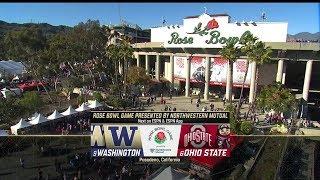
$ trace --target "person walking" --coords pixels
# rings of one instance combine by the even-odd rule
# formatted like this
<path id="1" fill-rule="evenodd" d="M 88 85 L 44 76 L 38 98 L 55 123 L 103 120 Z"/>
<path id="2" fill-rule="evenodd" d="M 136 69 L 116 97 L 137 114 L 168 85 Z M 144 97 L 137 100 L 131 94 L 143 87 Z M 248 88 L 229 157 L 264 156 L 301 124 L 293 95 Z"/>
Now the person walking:
<path id="1" fill-rule="evenodd" d="M 191 97 L 190 103 L 192 104 L 193 102 L 193 98 Z"/>

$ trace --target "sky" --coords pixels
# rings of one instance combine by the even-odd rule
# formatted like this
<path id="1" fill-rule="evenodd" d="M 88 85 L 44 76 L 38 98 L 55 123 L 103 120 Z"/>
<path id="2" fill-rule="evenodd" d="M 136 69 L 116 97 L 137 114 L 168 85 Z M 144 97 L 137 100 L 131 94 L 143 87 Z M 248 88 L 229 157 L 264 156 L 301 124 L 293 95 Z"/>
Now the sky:
<path id="1" fill-rule="evenodd" d="M 320 12 L 319 14 L 320 3 L 0 3 L 0 20 L 12 23 L 27 23 L 31 22 L 38 23 L 48 23 L 54 25 L 63 25 L 72 26 L 76 25 L 80 22 L 84 22 L 89 19 L 95 20 L 99 20 L 101 24 L 119 24 L 121 18 L 131 23 L 137 24 L 143 28 L 149 28 L 161 25 L 163 16 L 168 24 L 181 24 L 184 17 L 198 15 L 204 13 L 206 7 L 208 14 L 213 14 L 226 13 L 230 15 L 233 21 L 259 21 L 263 10 L 267 16 L 267 21 L 274 22 L 288 22 L 288 34 L 295 34 L 301 32 L 308 32 L 312 33 L 319 32 L 319 21 Z"/>

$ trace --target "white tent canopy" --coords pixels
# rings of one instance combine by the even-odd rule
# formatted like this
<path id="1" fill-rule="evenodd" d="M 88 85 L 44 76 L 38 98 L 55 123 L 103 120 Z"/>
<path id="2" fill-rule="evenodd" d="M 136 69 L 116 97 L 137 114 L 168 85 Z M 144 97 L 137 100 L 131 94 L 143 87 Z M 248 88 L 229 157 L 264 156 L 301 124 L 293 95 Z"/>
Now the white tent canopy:
<path id="1" fill-rule="evenodd" d="M 31 124 L 22 119 L 16 124 L 17 125 L 11 126 L 11 130 L 12 134 L 13 134 L 17 135 L 18 133 L 16 132 L 20 129 L 25 128 L 31 126 Z"/>
<path id="2" fill-rule="evenodd" d="M 33 125 L 34 125 L 46 122 L 47 121 L 49 120 L 41 114 L 38 114 L 38 116 L 32 119 L 29 123 Z"/>
<path id="3" fill-rule="evenodd" d="M 2 90 L 1 88 L 1 93 L 2 93 L 4 98 L 7 98 L 9 94 L 12 94 L 9 89 L 5 88 L 3 88 Z"/>
<path id="4" fill-rule="evenodd" d="M 77 111 L 76 111 L 71 107 L 73 106 L 69 106 L 67 110 L 62 113 L 60 113 L 64 116 L 66 116 L 77 113 Z"/>
<path id="5" fill-rule="evenodd" d="M 95 108 L 103 106 L 103 105 L 96 100 L 92 101 L 88 101 L 89 105 L 90 103 L 89 107 L 91 108 Z"/>
<path id="6" fill-rule="evenodd" d="M 17 76 L 15 76 L 12 80 L 12 81 L 21 79 Z"/>
<path id="7" fill-rule="evenodd" d="M 1 130 L 0 128 L 0 136 L 8 136 L 9 135 L 6 130 Z"/>
<path id="8" fill-rule="evenodd" d="M 82 103 L 81 106 L 80 106 L 75 110 L 79 112 L 85 111 L 90 109 L 92 108 L 88 107 L 85 103 Z"/>
<path id="9" fill-rule="evenodd" d="M 52 120 L 57 119 L 63 117 L 62 113 L 61 115 L 56 109 L 52 114 L 47 117 L 48 120 Z"/>
<path id="10" fill-rule="evenodd" d="M 36 112 L 29 118 L 27 119 L 32 120 L 36 118 L 39 114 L 40 113 Z"/>
<path id="11" fill-rule="evenodd" d="M 18 88 L 12 88 L 10 89 L 5 88 L 1 89 L 1 92 L 5 98 L 8 98 L 9 94 L 10 95 L 14 96 L 19 95 L 17 96 L 21 95 L 21 90 Z"/>

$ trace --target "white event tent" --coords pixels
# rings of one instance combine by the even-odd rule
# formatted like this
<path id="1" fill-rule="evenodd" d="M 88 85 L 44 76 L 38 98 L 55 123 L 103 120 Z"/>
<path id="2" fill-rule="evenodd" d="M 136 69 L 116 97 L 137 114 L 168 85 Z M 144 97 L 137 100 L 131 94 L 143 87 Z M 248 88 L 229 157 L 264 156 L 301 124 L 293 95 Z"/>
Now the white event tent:
<path id="1" fill-rule="evenodd" d="M 78 112 L 86 111 L 87 110 L 92 109 L 85 104 L 87 103 L 82 103 L 81 106 L 80 106 L 75 110 Z"/>
<path id="2" fill-rule="evenodd" d="M 89 107 L 91 108 L 95 108 L 103 106 L 103 105 L 96 100 L 92 101 L 88 101 L 89 105 L 90 103 Z"/>
<path id="3" fill-rule="evenodd" d="M 48 120 L 52 120 L 57 119 L 63 117 L 62 113 L 61 115 L 56 109 L 52 114 L 47 117 Z"/>
<path id="4" fill-rule="evenodd" d="M 4 88 L 2 90 L 1 88 L 1 93 L 2 93 L 4 98 L 6 98 L 11 94 L 13 93 L 9 90 L 10 89 Z"/>
<path id="5" fill-rule="evenodd" d="M 18 134 L 18 130 L 21 129 L 31 126 L 31 124 L 22 119 L 15 125 L 11 126 L 11 130 L 12 134 L 13 134 L 17 135 Z"/>
<path id="6" fill-rule="evenodd" d="M 48 119 L 41 114 L 37 114 L 39 115 L 35 117 L 30 121 L 28 122 L 33 125 L 34 125 L 43 123 L 48 121 Z"/>
<path id="7" fill-rule="evenodd" d="M 27 119 L 30 120 L 30 121 L 36 118 L 39 114 L 40 113 L 36 112 L 29 118 Z"/>
<path id="8" fill-rule="evenodd" d="M 77 113 L 77 111 L 76 111 L 71 107 L 73 106 L 69 106 L 67 110 L 61 113 L 63 116 L 66 116 Z"/>

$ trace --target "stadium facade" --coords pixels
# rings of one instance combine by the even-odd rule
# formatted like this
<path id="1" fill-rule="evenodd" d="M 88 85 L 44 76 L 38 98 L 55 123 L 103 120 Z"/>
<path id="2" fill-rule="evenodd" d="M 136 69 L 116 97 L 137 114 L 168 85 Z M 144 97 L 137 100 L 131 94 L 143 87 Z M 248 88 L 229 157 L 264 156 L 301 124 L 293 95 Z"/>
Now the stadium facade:
<path id="1" fill-rule="evenodd" d="M 133 45 L 137 66 L 144 67 L 149 74 L 152 68 L 155 72 L 155 78 L 159 81 L 161 76 L 174 84 L 179 86 L 184 89 L 185 96 L 190 96 L 190 86 L 194 87 L 200 82 L 204 83 L 204 99 L 208 100 L 211 93 L 212 88 L 225 86 L 227 80 L 228 62 L 219 56 L 219 51 L 225 45 L 227 41 L 235 41 L 239 46 L 239 42 L 246 33 L 250 32 L 255 36 L 272 48 L 272 58 L 274 63 L 265 64 L 259 67 L 259 79 L 258 86 L 270 84 L 275 81 L 279 82 L 296 91 L 301 93 L 303 99 L 308 101 L 310 92 L 319 92 L 320 88 L 320 73 L 316 70 L 320 68 L 319 59 L 320 61 L 319 43 L 304 43 L 286 42 L 287 38 L 288 23 L 284 22 L 231 22 L 229 14 L 218 14 L 210 15 L 205 13 L 198 16 L 191 16 L 183 19 L 183 25 L 174 25 L 151 28 L 151 42 L 137 43 Z M 248 61 L 246 56 L 242 56 L 234 63 L 233 80 L 234 93 L 238 92 L 243 81 L 247 65 L 248 65 L 248 73 L 244 83 L 249 97 L 249 102 L 253 101 L 255 90 L 255 79 L 253 76 L 257 70 L 257 65 L 255 62 L 245 63 Z M 226 94 L 230 91 L 225 90 Z"/>

